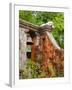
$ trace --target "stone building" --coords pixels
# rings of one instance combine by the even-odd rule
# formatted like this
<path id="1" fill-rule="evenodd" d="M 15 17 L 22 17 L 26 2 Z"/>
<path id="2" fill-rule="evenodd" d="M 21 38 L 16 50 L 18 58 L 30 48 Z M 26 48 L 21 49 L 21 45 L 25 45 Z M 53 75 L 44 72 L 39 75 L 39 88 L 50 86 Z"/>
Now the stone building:
<path id="1" fill-rule="evenodd" d="M 53 36 L 51 32 L 52 32 L 53 29 L 51 25 L 43 24 L 45 25 L 39 26 L 35 25 L 26 21 L 20 19 L 19 22 L 19 68 L 22 69 L 24 65 L 25 61 L 30 59 L 35 62 L 37 61 L 41 63 L 42 67 L 46 69 L 45 70 L 50 67 L 53 67 L 54 64 L 58 70 L 58 71 L 63 70 L 64 70 L 64 62 L 63 64 L 64 60 L 64 54 L 63 49 L 60 48 Z M 54 76 L 55 76 L 55 72 L 54 74 L 53 69 L 51 75 Z M 62 70 L 61 68 L 62 66 Z"/>

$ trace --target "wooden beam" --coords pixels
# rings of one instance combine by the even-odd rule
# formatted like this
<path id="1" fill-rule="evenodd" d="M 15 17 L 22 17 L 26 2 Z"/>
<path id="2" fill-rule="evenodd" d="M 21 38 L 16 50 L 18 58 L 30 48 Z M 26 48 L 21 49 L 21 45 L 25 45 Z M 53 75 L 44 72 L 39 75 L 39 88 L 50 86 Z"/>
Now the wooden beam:
<path id="1" fill-rule="evenodd" d="M 19 19 L 19 26 L 22 27 L 26 28 L 30 30 L 37 31 L 39 28 L 39 26 L 26 21 L 21 19 Z"/>

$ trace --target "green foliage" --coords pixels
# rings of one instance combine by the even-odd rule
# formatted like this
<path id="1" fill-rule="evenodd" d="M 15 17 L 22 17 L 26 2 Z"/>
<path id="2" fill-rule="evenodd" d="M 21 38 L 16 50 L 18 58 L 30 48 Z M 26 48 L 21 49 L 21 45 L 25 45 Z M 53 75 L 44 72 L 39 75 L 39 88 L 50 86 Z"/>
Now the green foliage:
<path id="1" fill-rule="evenodd" d="M 36 62 L 34 62 L 31 60 L 27 60 L 27 62 L 25 64 L 23 69 L 21 70 L 19 70 L 20 76 L 20 78 L 25 79 L 37 78 L 41 78 L 48 77 L 46 73 L 48 72 L 44 72 L 41 68 L 41 67 L 40 63 Z"/>
<path id="2" fill-rule="evenodd" d="M 38 76 L 39 68 L 40 68 L 39 64 L 34 62 L 31 60 L 27 60 L 27 61 L 24 66 L 24 67 L 20 76 L 22 76 L 23 79 L 30 78 L 28 79 L 33 78 L 37 78 Z M 21 70 L 20 69 L 20 71 L 21 71 Z"/>
<path id="3" fill-rule="evenodd" d="M 62 49 L 63 47 L 64 49 L 64 13 L 62 12 L 48 12 L 34 11 L 28 11 L 20 10 L 19 13 L 19 18 L 23 19 L 24 20 L 28 21 L 37 25 L 40 25 L 48 22 L 49 21 L 53 21 L 54 23 L 54 27 L 55 25 L 54 31 L 52 33 L 55 38 Z"/>
<path id="4" fill-rule="evenodd" d="M 48 67 L 49 67 L 47 71 L 45 71 L 45 68 L 44 70 L 45 66 L 44 67 L 44 68 L 43 68 L 40 63 L 36 62 L 34 62 L 31 60 L 27 60 L 25 64 L 24 63 L 24 68 L 21 70 L 19 70 L 19 78 L 22 79 L 26 79 L 39 78 L 46 78 L 50 77 L 50 75 L 50 72 L 54 73 L 53 72 L 57 74 L 53 76 L 51 76 L 52 77 L 63 77 L 64 76 L 64 72 L 62 70 L 61 72 L 55 71 L 57 70 L 53 67 L 49 65 Z"/>

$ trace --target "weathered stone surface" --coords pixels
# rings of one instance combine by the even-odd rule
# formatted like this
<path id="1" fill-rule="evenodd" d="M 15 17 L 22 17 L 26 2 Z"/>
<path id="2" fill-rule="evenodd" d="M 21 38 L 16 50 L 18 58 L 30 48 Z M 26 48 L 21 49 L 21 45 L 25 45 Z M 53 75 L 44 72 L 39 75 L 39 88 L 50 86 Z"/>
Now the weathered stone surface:
<path id="1" fill-rule="evenodd" d="M 27 37 L 25 31 L 26 29 L 23 28 L 19 28 L 19 67 L 21 70 L 24 66 L 25 60 L 26 62 L 26 43 Z"/>

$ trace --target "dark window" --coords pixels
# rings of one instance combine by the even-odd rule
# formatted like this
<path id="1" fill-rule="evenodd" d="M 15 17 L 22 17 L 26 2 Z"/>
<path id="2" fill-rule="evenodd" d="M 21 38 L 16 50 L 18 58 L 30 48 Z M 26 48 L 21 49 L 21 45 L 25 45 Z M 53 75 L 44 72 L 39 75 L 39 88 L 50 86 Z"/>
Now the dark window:
<path id="1" fill-rule="evenodd" d="M 27 52 L 26 55 L 27 53 L 27 58 L 30 59 L 31 59 L 31 52 Z"/>

